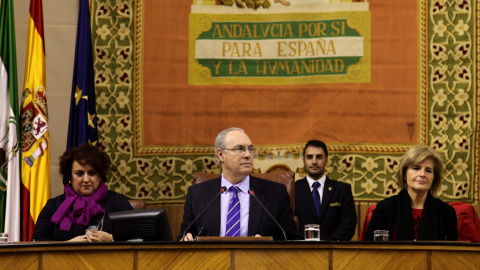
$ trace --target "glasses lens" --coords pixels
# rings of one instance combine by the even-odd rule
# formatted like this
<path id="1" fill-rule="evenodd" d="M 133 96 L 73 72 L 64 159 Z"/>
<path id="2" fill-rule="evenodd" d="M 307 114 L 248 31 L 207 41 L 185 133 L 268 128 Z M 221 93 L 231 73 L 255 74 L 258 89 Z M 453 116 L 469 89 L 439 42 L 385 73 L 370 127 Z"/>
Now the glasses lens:
<path id="1" fill-rule="evenodd" d="M 256 148 L 251 147 L 247 148 L 243 148 L 244 147 L 240 148 L 235 148 L 233 149 L 225 148 L 225 150 L 229 150 L 232 151 L 237 154 L 243 154 L 248 151 L 250 153 L 253 155 L 257 154 L 256 153 Z"/>

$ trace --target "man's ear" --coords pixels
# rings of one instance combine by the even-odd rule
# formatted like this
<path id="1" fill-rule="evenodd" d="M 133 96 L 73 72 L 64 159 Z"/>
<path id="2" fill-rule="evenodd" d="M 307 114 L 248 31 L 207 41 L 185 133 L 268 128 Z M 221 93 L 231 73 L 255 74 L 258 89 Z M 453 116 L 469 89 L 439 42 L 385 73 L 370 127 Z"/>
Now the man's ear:
<path id="1" fill-rule="evenodd" d="M 217 156 L 221 163 L 223 163 L 224 159 L 225 159 L 224 155 L 224 151 L 222 149 L 218 148 L 217 147 L 216 152 Z"/>

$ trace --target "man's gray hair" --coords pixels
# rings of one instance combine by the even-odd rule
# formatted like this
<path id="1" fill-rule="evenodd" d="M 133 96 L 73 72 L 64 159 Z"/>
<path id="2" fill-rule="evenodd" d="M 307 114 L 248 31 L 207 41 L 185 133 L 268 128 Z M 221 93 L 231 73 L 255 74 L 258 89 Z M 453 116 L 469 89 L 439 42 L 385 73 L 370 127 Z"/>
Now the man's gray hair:
<path id="1" fill-rule="evenodd" d="M 246 134 L 246 133 L 243 129 L 235 127 L 231 127 L 222 131 L 216 136 L 215 143 L 215 155 L 217 160 L 220 165 L 221 163 L 217 155 L 217 151 L 216 151 L 219 147 L 221 150 L 225 150 L 226 146 L 226 144 L 225 139 L 227 134 L 232 131 L 238 131 L 243 133 Z"/>

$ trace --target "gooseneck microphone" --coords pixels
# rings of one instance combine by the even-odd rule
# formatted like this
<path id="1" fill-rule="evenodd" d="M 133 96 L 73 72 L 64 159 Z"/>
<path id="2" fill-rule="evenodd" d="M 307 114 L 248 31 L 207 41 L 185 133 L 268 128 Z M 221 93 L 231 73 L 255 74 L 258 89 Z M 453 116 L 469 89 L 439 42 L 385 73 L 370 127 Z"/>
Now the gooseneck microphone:
<path id="1" fill-rule="evenodd" d="M 210 206 L 218 197 L 219 196 L 227 191 L 227 190 L 226 186 L 222 186 L 220 189 L 220 191 L 218 193 L 205 207 L 186 228 L 181 239 L 183 241 L 185 240 L 185 236 L 188 230 L 195 222 Z"/>
<path id="2" fill-rule="evenodd" d="M 273 216 L 267 209 L 264 205 L 257 197 L 254 191 L 255 190 L 249 189 L 248 191 L 250 196 L 254 197 L 257 201 L 268 214 L 271 218 L 281 230 L 284 236 L 285 240 L 287 240 L 287 237 L 283 228 L 277 221 Z"/>

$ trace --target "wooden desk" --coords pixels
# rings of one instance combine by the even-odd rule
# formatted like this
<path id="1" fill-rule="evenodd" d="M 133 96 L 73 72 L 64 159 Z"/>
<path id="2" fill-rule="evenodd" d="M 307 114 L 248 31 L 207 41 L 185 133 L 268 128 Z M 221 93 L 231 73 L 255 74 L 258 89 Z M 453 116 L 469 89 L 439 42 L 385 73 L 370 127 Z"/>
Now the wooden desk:
<path id="1" fill-rule="evenodd" d="M 480 269 L 480 244 L 422 242 L 392 243 L 381 244 L 361 242 L 315 242 L 293 241 L 290 242 L 199 242 L 135 243 L 131 244 L 121 243 L 25 243 L 0 245 L 0 269 L 169 269 L 363 269 Z"/>

